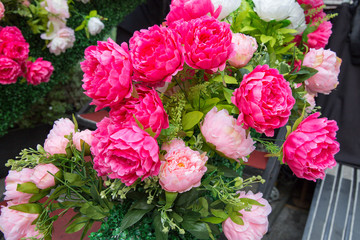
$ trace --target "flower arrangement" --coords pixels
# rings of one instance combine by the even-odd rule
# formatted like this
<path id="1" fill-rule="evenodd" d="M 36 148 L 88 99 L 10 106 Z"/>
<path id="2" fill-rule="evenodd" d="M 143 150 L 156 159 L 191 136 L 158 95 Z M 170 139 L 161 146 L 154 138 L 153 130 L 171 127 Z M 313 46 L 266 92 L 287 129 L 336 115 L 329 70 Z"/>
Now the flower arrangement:
<path id="1" fill-rule="evenodd" d="M 90 234 L 91 239 L 133 239 L 135 234 L 142 239 L 216 239 L 222 230 L 228 239 L 261 239 L 267 231 L 271 207 L 262 194 L 249 191 L 247 187 L 252 184 L 265 181 L 258 175 L 244 180 L 241 176 L 242 167 L 256 147 L 255 142 L 264 145 L 271 156 L 277 156 L 282 163 L 288 164 L 296 176 L 314 181 L 324 177 L 325 170 L 336 165 L 334 156 L 339 150 L 339 144 L 336 140 L 337 123 L 322 117 L 313 104 L 313 96 L 319 93 L 327 94 L 336 87 L 340 61 L 332 51 L 322 49 L 325 35 L 321 26 L 330 17 L 322 13 L 323 7 L 289 0 L 270 4 L 265 0 L 221 1 L 199 0 L 173 0 L 165 23 L 135 32 L 129 43 L 117 44 L 111 39 L 85 49 L 85 59 L 81 64 L 85 94 L 92 98 L 96 109 L 110 108 L 109 116 L 99 122 L 95 131 L 79 131 L 76 123 L 68 119 L 59 119 L 54 125 L 43 146 L 23 150 L 17 160 L 9 160 L 8 165 L 12 167 L 6 182 L 6 198 L 9 202 L 0 218 L 0 226 L 8 240 L 17 228 L 17 238 L 51 238 L 53 221 L 72 208 L 76 213 L 65 230 L 69 233 L 83 230 L 82 238 L 96 221 L 103 221 L 100 231 Z M 275 132 L 285 126 L 288 134 L 281 148 L 273 143 Z M 27 220 L 21 223 L 8 220 L 24 215 Z M 50 214 L 59 209 L 63 211 L 58 215 Z"/>

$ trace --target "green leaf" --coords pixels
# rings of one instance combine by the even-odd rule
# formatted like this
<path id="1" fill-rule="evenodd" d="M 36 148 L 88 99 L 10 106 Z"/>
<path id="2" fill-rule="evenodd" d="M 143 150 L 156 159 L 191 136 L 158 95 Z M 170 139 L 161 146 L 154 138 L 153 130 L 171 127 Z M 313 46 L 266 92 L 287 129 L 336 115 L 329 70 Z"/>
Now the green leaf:
<path id="1" fill-rule="evenodd" d="M 237 79 L 231 76 L 225 75 L 224 76 L 224 80 L 226 84 L 238 84 L 237 80 L 235 80 Z M 223 79 L 221 75 L 218 75 L 212 80 L 216 82 L 221 82 L 222 84 L 223 80 Z"/>
<path id="2" fill-rule="evenodd" d="M 154 133 L 150 127 L 146 129 L 145 128 L 145 132 L 147 132 L 151 137 L 155 137 L 156 133 Z"/>
<path id="3" fill-rule="evenodd" d="M 260 36 L 260 40 L 262 43 L 266 43 L 273 39 L 273 37 L 272 36 L 268 36 L 263 34 Z"/>
<path id="4" fill-rule="evenodd" d="M 288 136 L 289 136 L 292 131 L 291 130 L 291 126 L 287 125 L 286 127 L 287 131 L 285 138 L 286 140 Z"/>
<path id="5" fill-rule="evenodd" d="M 177 206 L 182 207 L 186 207 L 193 203 L 198 197 L 198 191 L 195 190 L 195 188 L 192 188 L 191 190 L 184 193 L 179 194 L 179 196 L 176 201 L 175 204 Z"/>
<path id="6" fill-rule="evenodd" d="M 93 220 L 89 220 L 86 224 L 83 230 L 80 240 L 83 240 L 86 236 L 87 233 L 91 228 L 94 222 Z"/>
<path id="7" fill-rule="evenodd" d="M 241 198 L 241 202 L 243 202 L 251 205 L 264 206 L 264 205 L 253 199 L 247 198 Z"/>
<path id="8" fill-rule="evenodd" d="M 77 218 L 66 228 L 65 232 L 68 233 L 72 233 L 80 231 L 84 226 L 85 228 L 85 226 L 89 220 L 89 218 L 85 217 L 80 217 L 78 218 Z"/>
<path id="9" fill-rule="evenodd" d="M 197 221 L 194 220 L 193 217 L 187 218 L 184 215 L 184 220 L 181 225 L 185 230 L 189 232 L 197 238 L 200 239 L 209 239 L 209 233 L 207 228 L 207 224 L 203 222 Z"/>
<path id="10" fill-rule="evenodd" d="M 166 201 L 165 209 L 169 209 L 172 205 L 176 198 L 178 194 L 177 192 L 169 192 L 165 191 Z"/>
<path id="11" fill-rule="evenodd" d="M 221 101 L 220 100 L 219 98 L 213 98 L 209 99 L 206 99 L 204 106 L 203 105 L 202 110 L 205 114 L 206 113 L 211 110 L 214 106 L 216 106 L 217 103 Z"/>
<path id="12" fill-rule="evenodd" d="M 238 173 L 232 169 L 225 166 L 221 166 L 217 168 L 219 169 L 218 170 L 221 172 L 223 172 L 225 177 L 236 178 L 234 177 L 239 177 L 239 173 Z"/>
<path id="13" fill-rule="evenodd" d="M 295 131 L 300 123 L 302 122 L 305 116 L 305 109 L 306 109 L 304 105 L 304 108 L 303 108 L 301 116 L 296 120 L 292 128 L 292 131 Z"/>
<path id="14" fill-rule="evenodd" d="M 279 73 L 282 74 L 286 74 L 290 72 L 291 71 L 290 67 L 287 63 L 281 62 L 279 66 Z"/>
<path id="15" fill-rule="evenodd" d="M 47 190 L 40 190 L 40 192 L 36 194 L 35 194 L 30 198 L 29 202 L 34 202 L 38 201 L 50 193 L 51 190 L 49 189 Z"/>
<path id="16" fill-rule="evenodd" d="M 86 23 L 85 20 L 80 24 L 82 25 L 79 25 L 76 29 L 75 27 L 75 31 L 79 31 L 84 29 L 86 27 Z"/>
<path id="17" fill-rule="evenodd" d="M 282 34 L 293 34 L 297 33 L 297 30 L 288 28 L 280 28 L 282 29 L 278 29 L 277 32 L 277 33 Z"/>
<path id="18" fill-rule="evenodd" d="M 239 225 L 244 225 L 243 219 L 239 216 L 238 216 L 236 212 L 232 211 L 233 212 L 230 212 L 229 216 L 233 222 Z"/>
<path id="19" fill-rule="evenodd" d="M 247 32 L 257 30 L 257 29 L 251 26 L 245 26 L 241 28 L 240 32 Z"/>
<path id="20" fill-rule="evenodd" d="M 199 123 L 204 114 L 201 112 L 197 111 L 193 111 L 186 114 L 185 115 L 182 120 L 183 129 L 186 131 L 186 130 L 190 130 L 192 128 L 197 124 Z"/>
<path id="21" fill-rule="evenodd" d="M 84 215 L 91 219 L 98 220 L 105 218 L 107 215 L 104 210 L 100 206 L 96 206 L 91 202 L 85 202 L 80 209 L 80 212 Z"/>
<path id="22" fill-rule="evenodd" d="M 40 189 L 36 187 L 36 184 L 32 182 L 25 182 L 27 183 L 17 184 L 17 188 L 16 190 L 20 192 L 31 194 L 36 194 L 40 192 Z"/>
<path id="23" fill-rule="evenodd" d="M 226 220 L 226 219 L 221 218 L 217 217 L 208 217 L 206 218 L 202 218 L 201 221 L 206 222 L 212 223 L 215 224 L 219 224 Z"/>
<path id="24" fill-rule="evenodd" d="M 125 215 L 121 223 L 120 230 L 120 231 L 124 231 L 124 230 L 138 222 L 145 214 L 152 210 L 153 209 L 148 210 L 140 209 L 132 209 L 134 210 L 129 210 Z"/>
<path id="25" fill-rule="evenodd" d="M 230 104 L 232 103 L 231 100 L 231 98 L 233 94 L 234 90 L 229 89 L 225 87 L 223 87 L 224 96 L 227 102 Z"/>
<path id="26" fill-rule="evenodd" d="M 294 73 L 290 75 L 294 75 L 297 77 L 294 80 L 295 83 L 301 83 L 313 76 L 319 71 L 316 69 L 304 66 L 301 66 L 301 70 L 295 73 Z"/>
<path id="27" fill-rule="evenodd" d="M 131 206 L 130 210 L 134 209 L 149 210 L 149 211 L 153 209 L 154 207 L 154 205 L 150 204 L 147 203 L 146 199 L 142 199 L 137 201 Z"/>
<path id="28" fill-rule="evenodd" d="M 54 192 L 50 195 L 49 200 L 53 200 L 58 198 L 61 195 L 65 193 L 66 193 L 67 189 L 66 186 L 59 186 L 61 187 L 57 187 Z"/>
<path id="29" fill-rule="evenodd" d="M 160 214 L 157 214 L 153 219 L 153 226 L 155 230 L 155 232 L 156 240 L 167 240 L 168 238 L 168 233 L 165 233 L 162 231 L 163 227 L 161 222 L 161 218 Z"/>
<path id="30" fill-rule="evenodd" d="M 90 11 L 89 15 L 90 19 L 92 17 L 96 17 L 97 15 L 97 11 L 95 10 L 91 10 L 93 11 Z"/>
<path id="31" fill-rule="evenodd" d="M 76 183 L 80 181 L 81 181 L 81 176 L 78 174 L 66 172 L 64 172 L 64 179 L 67 183 L 72 184 Z"/>
<path id="32" fill-rule="evenodd" d="M 139 127 L 140 129 L 144 130 L 144 127 L 141 123 L 136 117 L 134 113 L 133 115 L 133 119 L 134 117 L 135 121 Z"/>
<path id="33" fill-rule="evenodd" d="M 178 221 L 176 222 L 180 223 L 184 220 L 183 219 L 180 215 L 175 212 L 172 212 L 171 215 L 173 219 L 174 217 L 175 221 Z"/>
<path id="34" fill-rule="evenodd" d="M 219 209 L 212 209 L 210 210 L 213 215 L 219 218 L 226 219 L 228 218 L 228 214 L 224 212 L 226 211 Z"/>
<path id="35" fill-rule="evenodd" d="M 22 212 L 34 214 L 39 214 L 41 213 L 43 209 L 41 205 L 40 204 L 32 203 L 28 203 L 26 204 L 22 204 L 10 206 L 9 208 L 15 210 Z"/>

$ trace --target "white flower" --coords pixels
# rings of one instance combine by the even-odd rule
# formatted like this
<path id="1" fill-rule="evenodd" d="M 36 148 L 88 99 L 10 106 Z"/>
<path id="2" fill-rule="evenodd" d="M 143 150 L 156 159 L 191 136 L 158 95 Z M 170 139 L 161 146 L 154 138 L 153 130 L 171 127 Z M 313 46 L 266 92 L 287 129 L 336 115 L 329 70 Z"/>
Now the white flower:
<path id="1" fill-rule="evenodd" d="M 291 23 L 287 28 L 298 30 L 296 34 L 302 34 L 303 32 L 306 28 L 305 16 L 304 11 L 301 7 L 296 1 L 295 4 L 291 9 L 288 20 L 292 21 L 291 22 Z"/>
<path id="2" fill-rule="evenodd" d="M 61 18 L 65 19 L 70 17 L 67 0 L 45 0 L 47 1 L 43 2 L 42 3 L 43 6 L 45 2 L 45 9 L 49 12 Z"/>
<path id="3" fill-rule="evenodd" d="M 47 46 L 48 47 L 50 52 L 55 54 L 56 55 L 60 55 L 61 53 L 66 51 L 66 49 L 74 47 L 73 46 L 74 41 L 75 43 L 75 35 L 74 30 L 68 27 L 65 27 L 56 32 L 55 36 L 50 42 Z"/>
<path id="4" fill-rule="evenodd" d="M 241 4 L 241 0 L 211 0 L 216 10 L 221 5 L 222 7 L 221 12 L 218 18 L 220 20 L 224 19 L 227 16 L 238 8 L 239 8 Z"/>
<path id="5" fill-rule="evenodd" d="M 259 16 L 262 20 L 269 22 L 269 21 L 274 20 L 280 21 L 288 18 L 290 14 L 290 13 L 295 6 L 295 1 L 293 0 L 253 0 L 254 6 L 255 4 L 254 10 Z"/>
<path id="6" fill-rule="evenodd" d="M 99 18 L 95 17 L 91 17 L 89 21 L 87 26 L 89 31 L 91 35 L 95 35 L 101 32 L 104 27 L 104 25 Z"/>

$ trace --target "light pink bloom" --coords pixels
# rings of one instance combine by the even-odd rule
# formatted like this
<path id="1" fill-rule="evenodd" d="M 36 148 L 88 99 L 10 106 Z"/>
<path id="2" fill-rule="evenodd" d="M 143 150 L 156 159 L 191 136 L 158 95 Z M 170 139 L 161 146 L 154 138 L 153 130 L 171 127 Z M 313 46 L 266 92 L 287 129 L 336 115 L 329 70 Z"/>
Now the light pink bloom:
<path id="1" fill-rule="evenodd" d="M 185 142 L 181 139 L 174 139 L 169 142 L 166 142 L 162 144 L 161 150 L 163 150 L 169 153 L 171 150 L 180 148 L 184 148 L 186 147 Z"/>
<path id="2" fill-rule="evenodd" d="M 198 18 L 209 14 L 215 18 L 219 16 L 221 9 L 222 8 L 218 8 L 215 12 L 214 6 L 211 1 L 212 0 L 172 0 L 172 2 L 170 6 L 170 11 L 168 15 L 166 17 L 167 22 L 170 26 L 173 22 L 180 20 L 189 21 L 189 20 Z"/>
<path id="3" fill-rule="evenodd" d="M 332 33 L 332 25 L 330 21 L 326 21 L 326 22 L 321 23 L 317 29 L 313 32 L 312 32 L 307 35 L 308 39 L 308 42 L 304 44 L 306 44 L 309 48 L 316 48 L 314 49 L 324 48 L 327 44 L 330 37 Z"/>
<path id="4" fill-rule="evenodd" d="M 7 26 L 5 27 L 0 29 L 0 42 L 13 41 L 19 41 L 26 42 L 26 41 L 23 36 L 21 32 L 17 27 L 13 26 Z"/>
<path id="5" fill-rule="evenodd" d="M 132 71 L 132 66 L 127 45 L 125 42 L 120 46 L 109 38 L 107 42 L 98 42 L 98 46 L 90 46 L 85 51 L 85 61 L 81 62 L 81 67 L 84 73 L 83 78 L 83 86 L 86 95 L 93 99 L 92 105 L 93 104 L 97 105 L 96 110 L 109 106 L 112 107 L 120 103 L 123 99 L 131 96 L 132 88 L 132 83 L 131 79 Z"/>
<path id="6" fill-rule="evenodd" d="M 19 204 L 28 203 L 30 198 L 34 195 L 17 191 L 17 185 L 31 181 L 31 177 L 35 170 L 27 168 L 25 168 L 20 171 L 19 172 L 11 170 L 9 171 L 8 175 L 5 180 L 5 190 L 6 190 L 4 194 L 5 196 L 5 200 L 11 201 L 16 204 Z"/>
<path id="7" fill-rule="evenodd" d="M 45 151 L 51 154 L 51 155 L 56 154 L 66 154 L 65 150 L 67 145 L 69 141 L 66 137 L 63 136 L 68 135 L 70 135 L 70 133 L 74 133 L 74 130 L 75 126 L 71 120 L 67 118 L 62 118 L 54 122 L 53 129 L 48 133 L 46 141 L 45 139 L 44 147 Z"/>
<path id="8" fill-rule="evenodd" d="M 5 8 L 2 2 L 0 0 L 0 21 L 4 16 L 5 12 Z"/>
<path id="9" fill-rule="evenodd" d="M 29 0 L 22 0 L 22 4 L 27 7 L 29 7 L 30 3 Z"/>
<path id="10" fill-rule="evenodd" d="M 168 128 L 169 126 L 168 116 L 164 109 L 162 102 L 157 93 L 154 89 L 150 89 L 146 87 L 138 87 L 137 90 L 138 98 L 132 97 L 128 99 L 121 104 L 112 108 L 110 112 L 110 116 L 116 123 L 121 124 L 137 124 L 133 115 L 135 115 L 136 119 L 143 125 L 144 129 L 150 128 L 156 135 L 153 137 L 157 138 L 162 130 Z"/>
<path id="11" fill-rule="evenodd" d="M 321 115 L 318 112 L 311 115 L 301 122 L 295 131 L 288 136 L 283 146 L 283 161 L 288 164 L 290 168 L 297 177 L 315 181 L 319 178 L 323 179 L 325 175 L 325 169 L 334 167 L 336 163 L 334 156 L 339 150 L 339 144 L 336 140 L 336 132 L 338 128 L 336 121 L 325 118 L 317 118 Z"/>
<path id="12" fill-rule="evenodd" d="M 87 129 L 80 132 L 76 132 L 73 136 L 73 141 L 76 147 L 80 152 L 82 148 L 81 140 L 82 140 L 87 144 L 88 144 L 90 147 L 93 139 L 93 134 L 92 136 L 93 131 L 91 131 L 88 129 Z"/>
<path id="13" fill-rule="evenodd" d="M 319 71 L 316 74 L 305 81 L 305 86 L 307 91 L 312 94 L 322 93 L 325 94 L 329 94 L 332 90 L 336 88 L 338 84 L 338 76 L 340 71 L 340 67 L 342 60 L 336 56 L 336 53 L 330 50 L 326 50 L 322 49 L 311 49 L 305 56 L 303 61 L 303 65 L 309 67 L 314 68 Z"/>
<path id="14" fill-rule="evenodd" d="M 98 173 L 99 176 L 107 176 L 112 179 L 119 179 L 128 186 L 132 185 L 137 179 L 141 178 L 143 180 L 148 177 L 158 175 L 161 163 L 159 159 L 159 148 L 156 140 L 143 130 L 142 130 L 136 125 L 129 125 L 123 126 L 113 123 L 110 118 L 105 118 L 97 124 L 97 129 L 94 133 L 94 138 L 92 142 L 91 148 L 94 158 L 94 168 Z"/>
<path id="15" fill-rule="evenodd" d="M 192 188 L 200 186 L 202 176 L 206 173 L 207 169 L 205 165 L 208 158 L 205 153 L 201 154 L 198 152 L 191 149 L 184 144 L 178 143 L 182 140 L 176 140 L 175 144 L 170 144 L 170 148 L 165 156 L 164 155 L 165 160 L 162 164 L 159 175 L 159 182 L 163 189 L 169 192 L 178 192 L 180 193 L 188 191 Z M 164 148 L 168 149 L 169 145 Z"/>
<path id="16" fill-rule="evenodd" d="M 306 108 L 306 112 L 308 113 L 312 113 L 310 112 L 315 108 L 316 104 L 315 99 L 315 95 L 307 93 L 306 93 L 304 97 L 306 101 L 310 104 L 310 106 Z"/>
<path id="17" fill-rule="evenodd" d="M 65 19 L 70 17 L 68 3 L 67 5 L 67 0 L 45 0 L 45 9 L 49 12 L 55 15 L 60 18 Z"/>
<path id="18" fill-rule="evenodd" d="M 36 166 L 33 170 L 34 170 L 33 174 L 31 177 L 31 182 L 35 183 L 38 188 L 41 189 L 46 189 L 55 186 L 55 178 L 49 173 L 52 173 L 54 175 L 60 170 L 54 165 L 50 163 L 51 164 L 40 164 Z"/>
<path id="19" fill-rule="evenodd" d="M 246 66 L 246 65 L 251 59 L 258 46 L 255 38 L 239 33 L 233 33 L 232 40 L 233 45 L 234 43 L 234 50 L 235 54 L 230 58 L 229 59 L 229 64 L 234 67 L 239 68 Z"/>
<path id="20" fill-rule="evenodd" d="M 250 127 L 254 128 L 258 133 L 265 133 L 265 135 L 270 137 L 274 135 L 274 130 L 283 126 L 287 123 L 293 106 L 295 102 L 289 83 L 284 79 L 283 75 L 279 74 L 278 70 L 270 68 L 267 64 L 262 66 L 258 65 L 251 73 L 245 75 L 239 87 L 233 94 L 232 101 L 239 109 L 240 113 L 237 121 L 239 125 L 243 123 L 246 130 Z"/>
<path id="21" fill-rule="evenodd" d="M 131 57 L 134 69 L 134 80 L 138 81 L 142 81 L 146 83 L 155 83 L 163 81 L 170 82 L 173 75 L 182 70 L 184 62 L 183 49 L 182 45 L 180 43 L 180 36 L 173 29 L 168 28 L 155 25 L 147 29 L 143 29 L 135 32 L 133 36 L 130 40 Z"/>
<path id="22" fill-rule="evenodd" d="M 206 114 L 203 122 L 200 126 L 201 132 L 207 142 L 215 146 L 216 150 L 224 155 L 229 158 L 239 161 L 239 159 L 244 159 L 242 160 L 247 161 L 246 156 L 250 154 L 255 149 L 254 144 L 255 143 L 250 136 L 250 134 L 246 135 L 246 131 L 240 126 L 236 124 L 236 119 L 230 115 L 226 109 L 218 111 L 216 107 L 215 107 Z"/>
<path id="23" fill-rule="evenodd" d="M 66 27 L 65 27 L 56 32 L 56 33 L 55 39 L 54 37 L 47 46 L 48 47 L 50 52 L 56 55 L 60 55 L 60 54 L 65 52 L 67 48 L 72 48 L 75 41 L 75 34 L 73 29 Z"/>
<path id="24" fill-rule="evenodd" d="M 44 82 L 48 82 L 49 81 L 54 69 L 51 62 L 43 60 L 42 58 L 38 58 L 35 62 L 30 62 L 32 61 L 27 62 L 27 70 L 25 76 L 26 79 L 28 83 L 35 85 L 37 85 Z"/>
<path id="25" fill-rule="evenodd" d="M 223 222 L 222 227 L 225 235 L 228 240 L 260 240 L 265 234 L 268 230 L 268 216 L 272 210 L 267 200 L 262 197 L 262 193 L 253 194 L 250 190 L 247 194 L 241 190 L 239 198 L 247 198 L 252 199 L 257 201 L 264 206 L 259 206 L 253 205 L 250 211 L 243 210 L 239 211 L 243 216 L 241 217 L 244 221 L 244 225 L 239 225 L 235 223 L 229 218 Z"/>
<path id="26" fill-rule="evenodd" d="M 17 79 L 22 73 L 20 65 L 15 61 L 9 58 L 4 56 L 0 56 L 0 84 L 9 84 L 16 83 Z"/>
<path id="27" fill-rule="evenodd" d="M 5 240 L 18 240 L 24 238 L 29 239 L 27 238 L 34 237 L 40 238 L 44 236 L 37 231 L 35 231 L 35 225 L 31 224 L 38 218 L 39 214 L 31 214 L 18 211 L 10 209 L 9 207 L 15 204 L 8 202 L 8 207 L 1 207 L 0 224 L 0 229 L 4 234 Z"/>
<path id="28" fill-rule="evenodd" d="M 28 58 L 29 50 L 29 45 L 27 42 L 19 41 L 6 41 L 8 42 L 4 42 L 1 47 L 2 51 L 2 54 L 10 58 L 19 63 L 23 62 L 24 61 Z"/>
<path id="29" fill-rule="evenodd" d="M 202 18 L 194 19 L 187 23 L 183 22 L 178 24 L 184 26 L 177 29 L 183 37 L 185 52 L 185 62 L 190 66 L 196 69 L 213 70 L 211 71 L 224 70 L 226 62 L 233 53 L 232 34 L 229 23 L 221 22 L 212 17 L 204 16 Z"/>

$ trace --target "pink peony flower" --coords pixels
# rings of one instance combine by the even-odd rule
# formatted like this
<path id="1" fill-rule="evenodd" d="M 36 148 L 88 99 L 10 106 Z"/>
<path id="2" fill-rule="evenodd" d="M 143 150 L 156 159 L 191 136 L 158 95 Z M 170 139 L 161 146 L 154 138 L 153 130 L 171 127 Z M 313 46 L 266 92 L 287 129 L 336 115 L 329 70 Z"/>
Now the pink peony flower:
<path id="1" fill-rule="evenodd" d="M 183 22 L 183 26 L 188 26 L 179 28 L 180 33 L 183 37 L 185 50 L 185 62 L 190 66 L 196 69 L 202 69 L 215 71 L 220 70 L 224 70 L 226 62 L 233 53 L 232 34 L 228 23 L 220 22 L 214 18 L 205 16 L 200 18 L 192 20 L 187 24 Z"/>
<path id="2" fill-rule="evenodd" d="M 13 60 L 9 58 L 4 56 L 0 56 L 0 84 L 9 84 L 16 83 L 17 79 L 22 73 L 21 68 L 19 64 Z"/>
<path id="3" fill-rule="evenodd" d="M 9 41 L 9 42 L 13 41 L 17 41 L 26 42 L 26 41 L 23 36 L 21 32 L 17 27 L 13 26 L 7 26 L 3 28 L 2 28 L 0 32 L 0 42 L 5 42 Z"/>
<path id="4" fill-rule="evenodd" d="M 68 4 L 67 1 L 68 0 L 45 0 L 45 8 L 48 12 L 53 14 L 62 19 L 65 19 L 70 17 Z"/>
<path id="5" fill-rule="evenodd" d="M 2 2 L 0 0 L 0 20 L 4 17 L 5 13 L 5 8 Z"/>
<path id="6" fill-rule="evenodd" d="M 35 230 L 35 223 L 33 226 L 32 223 L 38 218 L 39 214 L 34 214 L 26 213 L 10 209 L 9 207 L 16 204 L 10 203 L 9 202 L 7 207 L 2 206 L 1 210 L 0 221 L 0 229 L 4 234 L 5 239 L 10 240 L 18 240 L 23 238 L 29 239 L 27 238 L 34 237 L 40 238 L 44 236 L 38 232 L 40 231 Z"/>
<path id="7" fill-rule="evenodd" d="M 29 45 L 27 42 L 19 41 L 7 41 L 2 44 L 2 54 L 18 62 L 22 62 L 26 60 L 28 58 L 29 50 Z"/>
<path id="8" fill-rule="evenodd" d="M 6 190 L 4 194 L 5 196 L 5 200 L 11 201 L 16 204 L 19 204 L 28 203 L 33 194 L 30 194 L 17 191 L 17 185 L 22 183 L 31 182 L 31 177 L 34 172 L 34 169 L 25 168 L 20 171 L 19 172 L 11 170 L 9 171 L 8 175 L 5 180 L 5 190 Z"/>
<path id="9" fill-rule="evenodd" d="M 132 97 L 127 100 L 122 104 L 111 109 L 110 116 L 116 123 L 121 124 L 137 124 L 133 115 L 135 115 L 136 119 L 143 125 L 144 129 L 150 128 L 155 134 L 156 132 L 155 138 L 158 137 L 162 129 L 168 128 L 169 126 L 168 116 L 164 109 L 160 98 L 155 90 L 144 87 L 138 87 L 137 92 L 139 97 L 137 98 Z"/>
<path id="10" fill-rule="evenodd" d="M 253 205 L 250 211 L 243 210 L 239 211 L 242 215 L 241 219 L 242 218 L 244 222 L 244 225 L 239 225 L 235 223 L 229 218 L 222 223 L 223 231 L 225 235 L 228 240 L 260 240 L 268 230 L 268 216 L 272 210 L 267 200 L 262 197 L 262 193 L 253 194 L 250 190 L 247 194 L 241 190 L 239 198 L 247 198 L 252 199 L 257 201 L 264 206 L 259 206 Z"/>
<path id="11" fill-rule="evenodd" d="M 93 135 L 91 134 L 94 132 L 87 129 L 80 132 L 76 132 L 73 136 L 73 141 L 76 147 L 80 152 L 82 148 L 81 140 L 85 141 L 84 142 L 90 146 L 91 144 L 93 139 Z"/>
<path id="12" fill-rule="evenodd" d="M 122 126 L 115 123 L 108 118 L 105 118 L 97 124 L 97 129 L 94 133 L 94 138 L 92 142 L 91 148 L 94 158 L 94 168 L 98 173 L 99 176 L 108 175 L 109 178 L 114 179 L 119 179 L 128 186 L 132 185 L 138 178 L 144 179 L 150 176 L 154 176 L 158 175 L 161 163 L 159 160 L 159 148 L 155 139 L 153 138 L 146 132 L 135 125 L 130 125 Z"/>
<path id="13" fill-rule="evenodd" d="M 265 135 L 270 137 L 274 135 L 274 129 L 280 128 L 286 124 L 291 113 L 291 110 L 295 102 L 289 83 L 284 79 L 283 75 L 279 74 L 278 70 L 270 68 L 266 65 L 262 66 L 258 65 L 251 73 L 245 75 L 238 89 L 233 93 L 232 102 L 239 108 L 240 112 L 238 119 L 238 124 L 244 124 L 244 128 L 247 129 L 250 127 L 254 128 L 258 133 L 265 133 Z"/>
<path id="14" fill-rule="evenodd" d="M 329 120 L 326 118 L 317 118 L 321 115 L 318 112 L 311 115 L 301 122 L 295 131 L 293 132 L 287 137 L 283 146 L 283 161 L 288 164 L 291 169 L 297 177 L 315 181 L 319 178 L 323 179 L 325 175 L 325 169 L 334 167 L 336 163 L 334 156 L 339 150 L 339 144 L 336 140 L 336 132 L 338 129 L 337 123 L 333 120 Z"/>
<path id="15" fill-rule="evenodd" d="M 85 61 L 81 62 L 81 67 L 84 72 L 83 83 L 84 81 L 83 87 L 86 95 L 93 99 L 93 104 L 97 105 L 96 110 L 109 106 L 111 107 L 120 103 L 123 99 L 131 96 L 132 88 L 131 76 L 132 74 L 132 66 L 128 49 L 126 43 L 122 43 L 121 47 L 109 38 L 107 42 L 98 42 L 98 46 L 90 46 L 85 51 Z"/>
<path id="16" fill-rule="evenodd" d="M 232 38 L 232 42 L 234 45 L 234 50 L 235 54 L 230 58 L 229 59 L 229 64 L 234 67 L 239 68 L 246 66 L 246 65 L 251 59 L 258 46 L 255 38 L 239 33 L 233 33 Z"/>
<path id="17" fill-rule="evenodd" d="M 318 8 L 325 4 L 323 0 L 297 0 L 297 1 L 300 5 L 305 4 L 303 5 L 308 5 L 307 8 L 308 10 L 305 11 L 306 24 L 308 24 L 311 22 L 315 22 L 319 20 L 324 18 L 326 15 L 323 10 Z M 311 14 L 309 14 L 310 9 L 311 10 L 314 12 Z M 317 9 L 315 12 L 313 11 L 316 9 Z"/>
<path id="18" fill-rule="evenodd" d="M 202 176 L 206 173 L 207 169 L 205 165 L 208 158 L 205 153 L 201 154 L 198 152 L 193 150 L 188 147 L 185 147 L 185 143 L 183 144 L 179 144 L 179 140 L 174 140 L 176 141 L 175 145 L 170 143 L 170 148 L 165 156 L 164 155 L 165 161 L 162 163 L 159 175 L 159 182 L 163 189 L 169 192 L 178 192 L 180 193 L 188 191 L 192 188 L 200 186 Z M 168 146 L 164 147 L 167 149 Z"/>
<path id="19" fill-rule="evenodd" d="M 314 49 L 324 48 L 327 44 L 330 37 L 332 33 L 331 29 L 332 27 L 332 25 L 330 21 L 326 21 L 326 22 L 321 23 L 318 28 L 314 32 L 310 33 L 307 35 L 308 39 L 308 41 L 306 45 L 310 48 L 316 48 Z"/>
<path id="20" fill-rule="evenodd" d="M 231 116 L 225 108 L 219 112 L 215 106 L 207 113 L 202 124 L 200 126 L 201 132 L 207 142 L 215 146 L 216 150 L 224 155 L 229 158 L 239 161 L 240 158 L 247 162 L 246 156 L 250 154 L 255 149 L 254 144 L 255 143 L 250 136 L 250 134 L 246 134 L 246 131 L 240 126 L 236 124 L 236 119 Z"/>
<path id="21" fill-rule="evenodd" d="M 54 69 L 51 62 L 43 60 L 42 58 L 38 58 L 35 62 L 30 62 L 32 61 L 27 62 L 27 70 L 25 76 L 26 79 L 28 83 L 35 85 L 37 85 L 44 82 L 48 82 L 49 81 Z"/>
<path id="22" fill-rule="evenodd" d="M 173 75 L 182 70 L 184 62 L 183 49 L 179 39 L 180 37 L 176 32 L 171 29 L 155 25 L 147 29 L 143 29 L 135 32 L 133 36 L 130 40 L 131 57 L 134 69 L 134 80 L 138 81 L 142 81 L 146 83 L 155 83 L 163 81 L 170 82 Z"/>
<path id="23" fill-rule="evenodd" d="M 315 108 L 316 104 L 315 99 L 315 95 L 307 93 L 304 96 L 305 100 L 311 105 L 307 107 L 306 110 L 307 113 L 311 113 L 314 108 Z"/>
<path id="24" fill-rule="evenodd" d="M 307 91 L 312 94 L 322 93 L 325 94 L 329 94 L 332 90 L 336 88 L 338 84 L 338 76 L 340 71 L 340 67 L 342 60 L 336 56 L 336 53 L 330 50 L 326 50 L 322 49 L 311 49 L 305 56 L 303 61 L 303 65 L 309 67 L 314 68 L 319 71 L 316 74 L 305 81 L 305 86 Z"/>
<path id="25" fill-rule="evenodd" d="M 209 14 L 215 18 L 217 18 L 221 12 L 221 8 L 218 8 L 215 12 L 214 6 L 211 1 L 212 0 L 172 0 L 172 2 L 170 6 L 170 11 L 166 17 L 166 22 L 170 25 L 174 22 L 180 20 L 189 21 L 189 20 L 198 18 Z"/>
<path id="26" fill-rule="evenodd" d="M 44 147 L 45 151 L 51 154 L 51 155 L 56 154 L 66 154 L 65 150 L 67 145 L 69 141 L 66 137 L 63 137 L 66 135 L 70 135 L 70 133 L 74 133 L 75 124 L 69 119 L 67 118 L 62 118 L 56 121 L 55 121 L 52 129 L 47 136 L 47 139 L 45 140 Z"/>
<path id="27" fill-rule="evenodd" d="M 50 173 L 54 175 L 60 170 L 54 165 L 50 163 L 51 164 L 40 164 L 38 165 L 33 169 L 34 171 L 31 177 L 31 182 L 35 183 L 38 188 L 41 189 L 46 189 L 55 186 L 55 179 Z"/>

